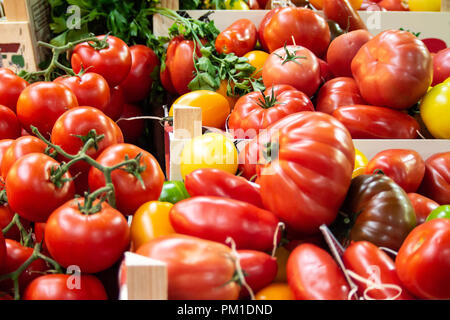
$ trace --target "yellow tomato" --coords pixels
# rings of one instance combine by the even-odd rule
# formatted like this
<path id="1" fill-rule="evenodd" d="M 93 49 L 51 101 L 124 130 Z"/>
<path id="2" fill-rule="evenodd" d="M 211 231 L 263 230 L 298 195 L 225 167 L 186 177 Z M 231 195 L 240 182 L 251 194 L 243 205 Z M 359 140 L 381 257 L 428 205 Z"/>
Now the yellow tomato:
<path id="1" fill-rule="evenodd" d="M 238 99 L 238 97 L 236 97 L 228 96 L 227 91 L 227 87 L 228 81 L 226 80 L 222 80 L 220 86 L 216 91 L 218 93 L 226 98 L 229 104 L 231 111 L 234 107 L 234 106 Z"/>
<path id="2" fill-rule="evenodd" d="M 366 156 L 361 152 L 355 148 L 355 166 L 353 171 L 352 178 L 354 178 L 359 175 L 364 174 L 366 168 L 368 164 L 368 160 Z"/>
<path id="3" fill-rule="evenodd" d="M 230 112 L 230 105 L 226 98 L 222 95 L 216 92 L 207 90 L 197 90 L 185 94 L 181 96 L 174 102 L 169 111 L 169 116 L 173 116 L 173 109 L 175 105 L 198 107 L 202 109 L 202 125 L 218 128 L 224 128 L 226 119 Z"/>
<path id="4" fill-rule="evenodd" d="M 309 1 L 315 8 L 320 10 L 323 9 L 323 0 L 309 0 Z M 357 10 L 361 7 L 363 0 L 349 0 L 350 3 L 355 10 Z"/>
<path id="5" fill-rule="evenodd" d="M 181 174 L 184 180 L 186 175 L 195 170 L 202 168 L 215 168 L 234 174 L 237 172 L 238 166 L 238 152 L 233 142 L 222 134 L 218 133 L 208 133 L 194 138 L 186 143 L 181 153 L 180 166 Z"/>
<path id="6" fill-rule="evenodd" d="M 174 233 L 175 232 L 171 225 L 169 217 L 169 212 L 173 206 L 173 204 L 167 202 L 153 201 L 142 204 L 133 216 L 130 228 L 132 245 L 134 251 L 143 244 L 157 237 Z"/>
<path id="7" fill-rule="evenodd" d="M 282 246 L 278 248 L 277 249 L 275 255 L 277 261 L 278 269 L 275 281 L 280 282 L 286 282 L 287 280 L 286 267 L 287 263 L 290 253 L 291 252 L 284 247 Z"/>
<path id="8" fill-rule="evenodd" d="M 225 8 L 231 10 L 250 10 L 250 9 L 246 2 L 242 0 L 226 0 L 225 3 Z"/>
<path id="9" fill-rule="evenodd" d="M 255 300 L 295 300 L 294 294 L 287 283 L 273 283 L 268 286 L 260 290 L 255 296 Z"/>
<path id="10" fill-rule="evenodd" d="M 441 9 L 441 0 L 408 0 L 408 4 L 410 11 L 440 11 Z"/>
<path id="11" fill-rule="evenodd" d="M 435 86 L 422 98 L 420 105 L 420 115 L 426 127 L 435 139 L 450 139 L 450 82 L 446 80 L 442 83 Z"/>
<path id="12" fill-rule="evenodd" d="M 251 75 L 254 78 L 260 78 L 262 75 L 262 69 L 264 65 L 264 64 L 269 56 L 269 54 L 263 51 L 257 50 L 253 50 L 255 51 L 251 51 L 244 55 L 248 60 L 249 64 L 256 68 L 255 72 Z"/>

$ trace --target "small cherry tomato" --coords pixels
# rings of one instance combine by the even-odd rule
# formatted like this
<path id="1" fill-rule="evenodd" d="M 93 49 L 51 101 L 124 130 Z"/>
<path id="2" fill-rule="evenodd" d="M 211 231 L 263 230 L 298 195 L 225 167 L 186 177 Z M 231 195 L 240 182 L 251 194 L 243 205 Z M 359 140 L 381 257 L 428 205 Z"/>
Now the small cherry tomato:
<path id="1" fill-rule="evenodd" d="M 257 292 L 255 296 L 255 300 L 295 300 L 295 297 L 290 287 L 287 283 L 273 283 L 262 289 L 258 292 Z"/>
<path id="2" fill-rule="evenodd" d="M 450 205 L 442 205 L 432 211 L 427 218 L 426 221 L 430 221 L 430 220 L 443 218 L 448 219 L 450 219 Z"/>
<path id="3" fill-rule="evenodd" d="M 256 79 L 262 77 L 262 71 L 264 64 L 270 55 L 266 52 L 259 50 L 255 50 L 249 52 L 244 55 L 248 60 L 248 63 L 257 69 L 255 71 L 251 76 Z"/>

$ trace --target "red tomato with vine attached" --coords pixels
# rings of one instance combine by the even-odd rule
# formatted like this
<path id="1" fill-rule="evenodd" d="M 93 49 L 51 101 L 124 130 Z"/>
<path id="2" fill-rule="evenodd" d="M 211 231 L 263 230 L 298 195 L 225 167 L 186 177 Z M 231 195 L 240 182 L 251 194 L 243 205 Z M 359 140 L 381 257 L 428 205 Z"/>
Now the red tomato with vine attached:
<path id="1" fill-rule="evenodd" d="M 14 139 L 18 138 L 21 134 L 21 126 L 17 118 L 15 113 L 9 108 L 0 104 L 0 140 L 7 139 Z"/>
<path id="2" fill-rule="evenodd" d="M 49 217 L 45 229 L 45 240 L 48 250 L 53 258 L 61 265 L 66 268 L 71 265 L 77 265 L 84 273 L 96 273 L 104 270 L 110 267 L 120 259 L 129 246 L 130 242 L 130 233 L 127 221 L 123 215 L 118 211 L 105 202 L 99 204 L 99 200 L 93 201 L 93 206 L 98 205 L 97 211 L 86 213 L 83 208 L 86 202 L 85 198 L 79 198 L 70 200 L 56 209 Z M 95 237 L 91 236 L 95 233 Z"/>
<path id="3" fill-rule="evenodd" d="M 137 170 L 138 176 L 127 170 L 114 170 L 111 175 L 115 190 L 117 209 L 125 215 L 133 215 L 138 208 L 143 204 L 149 201 L 158 200 L 162 189 L 165 178 L 160 166 L 156 159 L 148 152 L 134 145 L 122 143 L 107 147 L 95 160 L 104 166 L 112 166 L 129 159 L 134 159 L 141 153 L 141 158 L 139 162 L 140 166 Z M 96 168 L 92 167 L 89 173 L 89 186 L 91 190 L 96 190 L 106 185 L 103 173 Z"/>
<path id="4" fill-rule="evenodd" d="M 441 205 L 450 204 L 450 152 L 444 152 L 435 154 L 426 159 L 425 164 L 426 168 L 423 180 L 418 192 L 423 195 L 432 199 Z"/>
<path id="5" fill-rule="evenodd" d="M 432 82 L 433 74 L 433 64 L 431 55 L 423 42 L 409 32 L 397 30 L 388 30 L 380 33 L 362 46 L 352 61 L 351 67 L 353 76 L 359 87 L 362 97 L 371 105 L 388 107 L 396 109 L 407 109 L 417 103 L 426 93 Z"/>
<path id="6" fill-rule="evenodd" d="M 66 172 L 59 181 L 54 181 L 52 177 L 53 172 L 61 165 L 56 160 L 42 153 L 30 153 L 18 159 L 10 169 L 6 178 L 6 185 L 5 187 L 9 205 L 11 209 L 22 217 L 30 221 L 37 222 L 45 222 L 51 213 L 62 204 L 75 196 L 75 187 L 69 172 Z M 38 207 L 35 203 L 39 203 Z"/>
<path id="7" fill-rule="evenodd" d="M 242 139 L 255 137 L 260 131 L 266 128 L 271 124 L 290 114 L 302 111 L 314 111 L 314 107 L 308 96 L 290 85 L 276 85 L 266 89 L 265 92 L 251 92 L 240 98 L 235 105 L 228 120 L 228 126 L 236 138 Z"/>
<path id="8" fill-rule="evenodd" d="M 408 193 L 408 196 L 414 209 L 416 216 L 416 221 L 417 225 L 424 223 L 431 212 L 435 209 L 439 207 L 439 204 L 433 200 L 426 197 L 417 193 Z"/>
<path id="9" fill-rule="evenodd" d="M 6 203 L 2 205 L 0 205 L 0 230 L 4 229 L 11 222 L 14 217 L 15 214 L 7 204 Z M 20 232 L 17 226 L 13 226 L 4 236 L 5 238 L 14 240 L 19 241 L 21 237 Z M 25 230 L 28 232 L 30 227 L 30 222 L 25 219 L 21 218 L 19 218 L 20 221 Z"/>
<path id="10" fill-rule="evenodd" d="M 6 68 L 0 68 L 0 105 L 3 105 L 9 108 L 16 113 L 16 107 L 18 99 L 23 90 L 30 84 L 22 78 L 18 76 L 12 71 Z"/>
<path id="11" fill-rule="evenodd" d="M 339 77 L 330 80 L 323 85 L 320 89 L 317 96 L 316 101 L 316 111 L 332 114 L 339 107 L 357 104 L 366 104 L 360 93 L 357 85 L 353 78 L 345 77 Z"/>
<path id="12" fill-rule="evenodd" d="M 104 112 L 105 109 L 109 103 L 110 99 L 110 89 L 108 83 L 100 74 L 89 72 L 79 76 L 73 76 L 69 77 L 65 76 L 58 77 L 54 82 L 62 84 L 69 88 L 75 95 L 80 106 L 88 106 L 97 108 Z"/>
<path id="13" fill-rule="evenodd" d="M 263 25 L 264 29 L 259 31 L 263 33 L 264 44 L 267 46 L 267 51 L 272 52 L 286 45 L 296 45 L 305 47 L 313 52 L 317 57 L 321 57 L 325 54 L 331 39 L 330 29 L 325 19 L 317 13 L 309 9 L 293 7 L 286 7 L 276 11 L 272 15 L 268 16 Z"/>
<path id="14" fill-rule="evenodd" d="M 299 46 L 290 46 L 292 45 L 280 48 L 272 52 L 265 62 L 262 73 L 263 80 L 264 84 L 267 88 L 276 85 L 284 84 L 289 85 L 311 97 L 317 90 L 321 82 L 320 65 L 315 55 L 307 48 Z"/>
<path id="15" fill-rule="evenodd" d="M 74 48 L 71 58 L 71 65 L 74 72 L 78 74 L 82 69 L 88 72 L 98 73 L 105 78 L 111 88 L 115 87 L 125 80 L 130 70 L 132 63 L 132 57 L 129 48 L 125 42 L 115 36 L 107 35 L 109 36 L 101 35 L 96 37 L 100 40 L 106 40 L 106 44 L 97 50 L 93 42 L 87 42 L 79 44 Z"/>
<path id="16" fill-rule="evenodd" d="M 144 45 L 134 45 L 129 48 L 131 53 L 132 61 L 131 68 L 127 76 L 120 86 L 123 89 L 126 102 L 131 103 L 135 103 L 145 99 L 149 95 L 154 79 L 155 73 L 158 69 L 160 62 L 158 57 L 152 49 Z"/>
<path id="17" fill-rule="evenodd" d="M 416 227 L 407 237 L 404 241 L 400 249 L 396 258 L 395 264 L 399 278 L 405 287 L 412 293 L 419 298 L 424 299 L 432 299 L 445 300 L 450 299 L 450 275 L 448 271 L 450 267 L 450 261 L 448 257 L 448 253 L 450 249 L 450 220 L 437 218 L 426 222 Z"/>
<path id="18" fill-rule="evenodd" d="M 233 53 L 238 56 L 243 56 L 254 49 L 257 41 L 257 31 L 256 27 L 253 22 L 247 19 L 239 19 L 233 23 L 218 35 L 215 41 L 215 47 L 217 52 L 221 54 L 226 54 Z"/>
<path id="19" fill-rule="evenodd" d="M 381 170 L 384 174 L 392 179 L 407 193 L 416 192 L 420 185 L 424 176 L 425 170 L 425 162 L 417 151 L 408 149 L 388 149 L 378 153 L 369 161 L 365 171 L 366 174 L 372 174 L 379 170 Z"/>
<path id="20" fill-rule="evenodd" d="M 24 128 L 31 133 L 31 125 L 36 127 L 42 135 L 49 136 L 54 124 L 59 117 L 67 110 L 78 106 L 77 98 L 73 92 L 67 87 L 59 83 L 51 82 L 36 82 L 26 88 L 22 92 L 19 97 L 17 104 L 17 117 Z"/>
<path id="21" fill-rule="evenodd" d="M 24 293 L 23 300 L 108 300 L 107 294 L 103 285 L 99 279 L 92 275 L 81 274 L 78 278 L 74 278 L 79 276 L 64 274 L 50 274 L 40 276 L 32 281 L 27 287 Z M 72 287 L 67 284 L 72 283 L 73 281 Z"/>

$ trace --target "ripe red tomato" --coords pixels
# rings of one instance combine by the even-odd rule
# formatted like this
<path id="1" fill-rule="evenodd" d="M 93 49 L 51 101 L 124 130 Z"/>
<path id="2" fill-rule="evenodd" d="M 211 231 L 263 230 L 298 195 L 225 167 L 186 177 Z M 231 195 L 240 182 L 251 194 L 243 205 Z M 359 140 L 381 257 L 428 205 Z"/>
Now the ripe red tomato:
<path id="1" fill-rule="evenodd" d="M 15 240 L 9 239 L 5 239 L 6 247 L 6 256 L 5 263 L 0 265 L 0 274 L 7 274 L 16 271 L 33 253 L 33 248 L 25 247 Z M 19 277 L 19 287 L 21 292 L 23 292 L 28 284 L 34 279 L 40 276 L 41 273 L 47 271 L 48 267 L 45 261 L 41 259 L 37 259 L 30 264 L 21 274 Z M 13 284 L 12 280 L 7 280 L 0 282 L 0 289 L 5 290 L 13 289 Z"/>
<path id="2" fill-rule="evenodd" d="M 365 102 L 360 93 L 357 85 L 353 78 L 345 77 L 339 77 L 330 80 L 323 85 L 320 89 L 317 96 L 316 105 L 316 110 L 322 112 L 326 113 L 331 114 L 340 107 L 345 106 L 357 104 L 364 104 Z"/>
<path id="3" fill-rule="evenodd" d="M 108 298 L 104 287 L 100 281 L 95 276 L 83 274 L 79 275 L 79 279 L 75 279 L 76 275 L 60 274 L 50 274 L 40 276 L 32 281 L 27 287 L 24 293 L 23 300 L 107 300 Z M 73 282 L 73 287 L 70 287 L 68 284 Z"/>
<path id="4" fill-rule="evenodd" d="M 370 242 L 366 241 L 358 241 L 350 244 L 346 249 L 342 258 L 346 268 L 354 272 L 363 278 L 382 285 L 396 285 L 402 290 L 400 295 L 395 300 L 410 300 L 415 299 L 403 286 L 398 277 L 395 267 L 395 263 L 386 253 Z M 390 288 L 382 287 L 384 288 L 373 288 L 365 293 L 373 299 L 380 300 L 390 299 L 399 294 L 397 290 Z M 367 284 L 354 280 L 358 285 L 358 292 L 362 297 L 369 286 Z"/>
<path id="5" fill-rule="evenodd" d="M 327 52 L 327 61 L 333 73 L 336 77 L 352 77 L 351 63 L 354 57 L 360 48 L 371 39 L 374 37 L 369 31 L 362 29 L 341 34 L 331 42 Z"/>
<path id="6" fill-rule="evenodd" d="M 440 51 L 433 56 L 433 79 L 432 86 L 434 86 L 444 81 L 448 78 L 450 77 L 450 48 L 446 48 L 446 49 Z"/>
<path id="7" fill-rule="evenodd" d="M 369 104 L 400 109 L 406 109 L 417 103 L 427 91 L 432 82 L 433 72 L 433 65 L 431 55 L 423 42 L 409 32 L 397 30 L 389 30 L 380 33 L 363 45 L 354 58 L 351 65 L 353 75 L 358 85 L 362 96 Z"/>
<path id="8" fill-rule="evenodd" d="M 7 175 L 10 169 L 15 162 L 22 157 L 27 154 L 34 153 L 44 153 L 47 147 L 46 143 L 39 139 L 33 136 L 24 136 L 17 139 L 11 142 L 10 146 L 6 149 L 3 155 L 1 162 L 1 171 L 3 179 L 6 180 Z"/>
<path id="9" fill-rule="evenodd" d="M 154 239 L 141 246 L 135 253 L 165 262 L 168 270 L 168 298 L 171 300 L 235 300 L 239 297 L 240 287 L 233 279 L 236 271 L 231 250 L 229 247 L 219 243 L 183 235 L 173 234 L 175 235 L 162 236 Z"/>
<path id="10" fill-rule="evenodd" d="M 215 41 L 215 47 L 217 52 L 226 54 L 230 53 L 234 53 L 238 56 L 243 56 L 254 49 L 257 41 L 257 31 L 256 27 L 253 22 L 247 19 L 239 19 L 234 22 L 224 30 L 218 35 Z"/>
<path id="11" fill-rule="evenodd" d="M 96 73 L 89 72 L 79 76 L 74 76 L 70 77 L 64 76 L 59 77 L 53 81 L 62 84 L 69 88 L 75 95 L 80 106 L 88 106 L 97 108 L 104 111 L 109 103 L 110 97 L 110 89 L 108 84 L 102 76 Z"/>
<path id="12" fill-rule="evenodd" d="M 113 121 L 97 108 L 89 107 L 78 107 L 67 111 L 56 121 L 51 134 L 51 142 L 59 146 L 68 153 L 74 155 L 78 153 L 86 141 L 81 140 L 78 136 L 86 137 L 91 130 L 95 130 L 97 135 L 104 135 L 103 139 L 97 142 L 97 145 L 92 147 L 87 150 L 86 154 L 94 159 L 98 157 L 103 150 L 112 145 L 119 143 L 120 136 L 117 135 L 117 130 L 116 125 Z M 80 186 L 87 182 L 87 176 L 90 166 L 87 162 L 81 161 L 70 167 L 71 176 L 82 175 L 75 179 L 77 186 L 77 190 L 84 189 Z M 68 161 L 68 160 L 61 157 L 61 161 Z"/>
<path id="13" fill-rule="evenodd" d="M 127 76 L 130 70 L 132 64 L 132 60 L 129 48 L 125 42 L 114 36 L 108 35 L 106 39 L 107 45 L 108 46 L 99 50 L 93 47 L 93 42 L 89 43 L 87 42 L 79 44 L 74 48 L 71 58 L 71 65 L 75 73 L 79 73 L 83 69 L 89 72 L 97 73 L 103 76 L 106 80 L 111 88 L 112 88 L 120 84 Z M 106 35 L 96 36 L 100 40 L 104 40 Z"/>
<path id="14" fill-rule="evenodd" d="M 4 229 L 12 220 L 15 214 L 14 213 L 7 204 L 2 204 L 4 205 L 0 205 L 0 230 Z M 13 226 L 4 236 L 5 238 L 12 239 L 18 241 L 20 241 L 21 235 L 20 237 L 20 232 L 17 226 Z M 20 217 L 20 221 L 22 225 L 26 231 L 29 231 L 30 223 L 30 222 Z"/>
<path id="15" fill-rule="evenodd" d="M 0 68 L 0 105 L 3 105 L 9 108 L 16 113 L 16 107 L 18 99 L 21 93 L 29 84 L 27 81 L 18 76 L 12 71 L 6 68 Z"/>
<path id="16" fill-rule="evenodd" d="M 228 120 L 228 126 L 235 138 L 244 139 L 250 139 L 254 137 L 262 130 L 266 128 L 271 124 L 290 114 L 302 111 L 314 111 L 314 106 L 308 97 L 303 92 L 299 91 L 290 85 L 276 85 L 266 89 L 265 92 L 251 92 L 240 98 L 235 105 Z"/>
<path id="17" fill-rule="evenodd" d="M 330 29 L 325 19 L 315 12 L 309 9 L 293 7 L 286 7 L 278 10 L 268 17 L 264 25 L 262 30 L 264 42 L 269 52 L 272 52 L 286 45 L 296 45 L 305 47 L 313 52 L 317 57 L 321 57 L 325 54 L 331 39 Z"/>
<path id="18" fill-rule="evenodd" d="M 358 13 L 353 7 L 348 0 L 323 0 L 322 7 L 324 15 L 327 19 L 334 21 L 339 25 L 342 30 L 346 30 L 351 31 L 362 29 L 368 29 L 364 23 Z"/>
<path id="19" fill-rule="evenodd" d="M 441 205 L 450 204 L 450 152 L 444 152 L 435 154 L 426 159 L 425 164 L 426 168 L 423 180 L 418 192 L 419 193 L 432 199 Z"/>
<path id="20" fill-rule="evenodd" d="M 36 82 L 24 89 L 19 98 L 17 104 L 17 116 L 22 125 L 27 131 L 31 133 L 30 125 L 36 126 L 40 133 L 45 136 L 49 135 L 57 119 L 67 110 L 78 106 L 77 98 L 69 88 L 61 84 L 53 82 Z"/>
<path id="21" fill-rule="evenodd" d="M 21 134 L 21 126 L 14 112 L 9 108 L 0 104 L 0 139 L 14 139 L 18 138 Z"/>
<path id="22" fill-rule="evenodd" d="M 388 149 L 378 153 L 369 161 L 365 171 L 366 174 L 372 174 L 377 170 L 382 170 L 383 173 L 392 179 L 407 193 L 416 192 L 421 183 L 425 173 L 425 162 L 417 151 L 406 149 Z"/>
<path id="23" fill-rule="evenodd" d="M 152 49 L 143 45 L 134 45 L 130 47 L 130 51 L 132 59 L 132 63 L 130 71 L 124 81 L 120 85 L 124 92 L 126 102 L 131 103 L 135 103 L 145 99 L 150 92 L 154 79 L 154 73 L 157 69 L 160 63 L 158 57 Z"/>
<path id="24" fill-rule="evenodd" d="M 123 215 L 105 202 L 102 202 L 98 212 L 87 214 L 80 211 L 80 206 L 83 207 L 85 203 L 85 198 L 77 198 L 69 201 L 59 207 L 52 213 L 48 219 L 45 230 L 45 240 L 48 250 L 53 258 L 61 265 L 66 268 L 71 265 L 78 265 L 83 273 L 97 273 L 110 267 L 122 257 L 124 251 L 128 249 L 130 241 L 130 233 L 127 221 Z M 97 199 L 93 205 L 99 204 Z"/>
<path id="25" fill-rule="evenodd" d="M 279 7 L 268 11 L 264 16 L 260 23 L 259 27 L 258 28 L 258 35 L 259 41 L 263 49 L 268 52 L 269 50 L 268 46 L 264 38 L 264 31 L 266 26 L 270 21 L 274 14 L 281 10 L 281 7 Z"/>
<path id="26" fill-rule="evenodd" d="M 113 88 L 110 88 L 110 99 L 108 105 L 104 108 L 103 112 L 114 121 L 118 120 L 120 117 L 125 107 L 124 108 L 125 103 L 125 99 L 122 87 L 121 86 L 117 86 Z"/>
<path id="27" fill-rule="evenodd" d="M 355 153 L 353 142 L 349 133 L 342 124 L 328 114 L 317 112 L 300 112 L 284 118 L 276 123 L 278 129 L 270 133 L 270 146 L 271 162 L 266 164 L 258 175 L 263 203 L 268 210 L 274 213 L 294 231 L 310 234 L 316 233 L 321 224 L 331 224 L 335 219 L 344 200 L 350 184 L 354 165 Z"/>
<path id="28" fill-rule="evenodd" d="M 4 237 L 2 232 L 0 230 L 0 268 L 5 264 L 6 260 L 6 245 Z"/>
<path id="29" fill-rule="evenodd" d="M 136 143 L 140 137 L 144 134 L 145 126 L 145 119 L 137 119 L 135 120 L 122 120 L 117 123 L 123 133 L 124 139 L 126 143 Z M 130 104 L 125 104 L 124 109 L 120 117 L 125 119 L 129 118 L 140 117 L 144 115 L 140 107 Z"/>
<path id="30" fill-rule="evenodd" d="M 125 215 L 133 215 L 138 208 L 147 201 L 158 200 L 162 189 L 165 178 L 157 160 L 148 152 L 134 145 L 121 143 L 106 148 L 95 160 L 104 166 L 112 166 L 124 161 L 128 156 L 128 159 L 132 159 L 142 153 L 142 157 L 140 161 L 141 170 L 138 171 L 142 180 L 143 186 L 137 177 L 131 173 L 125 170 L 114 170 L 111 175 L 115 190 L 117 209 Z M 103 173 L 96 168 L 92 167 L 89 173 L 89 185 L 91 190 L 96 190 L 106 185 Z"/>
<path id="31" fill-rule="evenodd" d="M 197 196 L 177 202 L 172 208 L 169 213 L 170 221 L 172 226 L 177 233 L 193 236 L 208 240 L 219 242 L 225 244 L 227 237 L 232 237 L 236 244 L 236 249 L 247 249 L 263 251 L 268 251 L 272 249 L 274 245 L 274 236 L 278 226 L 279 220 L 275 215 L 268 211 L 242 201 L 212 196 Z"/>
<path id="32" fill-rule="evenodd" d="M 325 61 L 319 58 L 316 59 L 319 61 L 321 84 L 325 83 L 330 80 L 334 78 L 334 76 L 328 63 Z"/>
<path id="33" fill-rule="evenodd" d="M 15 140 L 11 139 L 3 139 L 1 140 L 0 141 L 0 174 L 1 172 L 1 166 L 3 159 L 4 156 L 9 147 L 10 147 Z"/>
<path id="34" fill-rule="evenodd" d="M 290 85 L 310 97 L 316 92 L 320 84 L 320 68 L 319 63 L 316 57 L 311 51 L 304 47 L 290 45 L 276 50 L 270 54 L 263 67 L 262 75 L 264 84 L 267 88 L 275 85 L 282 84 Z"/>
<path id="35" fill-rule="evenodd" d="M 266 253 L 260 251 L 248 250 L 238 250 L 237 252 L 241 268 L 245 275 L 245 281 L 252 290 L 255 293 L 264 288 L 273 282 L 277 274 L 278 269 L 277 260 Z M 240 298 L 245 298 L 249 296 L 248 290 L 245 287 L 241 287 Z"/>
<path id="36" fill-rule="evenodd" d="M 50 214 L 57 208 L 75 196 L 75 187 L 73 181 L 67 180 L 59 186 L 55 185 L 50 179 L 51 171 L 60 165 L 56 160 L 42 153 L 32 153 L 24 156 L 16 161 L 9 171 L 6 180 L 6 192 L 8 199 L 8 203 L 11 209 L 22 217 L 30 221 L 37 222 L 45 222 Z M 71 179 L 71 175 L 68 172 L 63 175 L 62 179 Z M 39 202 L 39 206 L 35 205 Z"/>
<path id="37" fill-rule="evenodd" d="M 420 126 L 416 119 L 405 113 L 392 109 L 383 107 L 363 105 L 351 105 L 338 108 L 334 111 L 332 115 L 343 124 L 350 132 L 353 139 L 413 139 L 417 138 Z M 395 126 L 391 125 L 395 122 Z"/>
<path id="38" fill-rule="evenodd" d="M 409 11 L 409 10 L 408 6 L 404 0 L 382 0 L 377 3 L 379 6 L 389 11 Z"/>
<path id="39" fill-rule="evenodd" d="M 293 250 L 288 259 L 287 266 L 287 277 L 289 285 L 293 292 L 297 300 L 347 300 L 350 290 L 343 273 L 332 257 L 324 250 L 312 244 L 305 243 L 300 245 Z"/>
<path id="40" fill-rule="evenodd" d="M 395 261 L 398 276 L 406 288 L 417 297 L 423 299 L 440 299 L 438 300 L 450 299 L 450 275 L 448 271 L 450 267 L 450 261 L 448 258 L 448 253 L 450 249 L 450 219 L 433 219 L 418 226 L 408 235 L 401 247 Z"/>
<path id="41" fill-rule="evenodd" d="M 413 205 L 416 216 L 416 221 L 417 225 L 424 223 L 431 212 L 432 211 L 438 207 L 439 207 L 439 204 L 433 200 L 421 195 L 417 193 L 408 193 L 408 196 L 410 200 L 412 205 Z"/>

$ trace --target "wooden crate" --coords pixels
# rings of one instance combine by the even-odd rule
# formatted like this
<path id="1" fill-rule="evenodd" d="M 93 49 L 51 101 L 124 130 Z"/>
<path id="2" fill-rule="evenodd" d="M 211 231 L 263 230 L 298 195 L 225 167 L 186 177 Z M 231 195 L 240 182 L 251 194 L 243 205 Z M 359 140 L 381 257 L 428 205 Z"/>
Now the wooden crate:
<path id="1" fill-rule="evenodd" d="M 38 47 L 37 41 L 50 41 L 50 36 L 49 19 L 50 8 L 47 0 L 3 0 L 4 8 L 6 19 L 0 20 L 0 54 L 0 66 L 9 68 L 17 73 L 22 70 L 33 71 L 37 71 L 40 62 L 44 60 L 49 53 Z"/>

